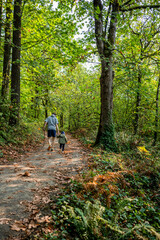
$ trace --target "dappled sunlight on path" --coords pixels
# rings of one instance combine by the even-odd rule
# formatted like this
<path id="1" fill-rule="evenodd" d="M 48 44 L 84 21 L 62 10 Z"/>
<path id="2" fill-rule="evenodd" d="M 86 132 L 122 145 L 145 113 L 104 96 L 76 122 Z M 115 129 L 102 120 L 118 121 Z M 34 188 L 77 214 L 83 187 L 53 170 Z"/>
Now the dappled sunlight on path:
<path id="1" fill-rule="evenodd" d="M 66 144 L 66 148 L 63 154 L 59 149 L 57 138 L 52 152 L 47 152 L 47 143 L 45 142 L 44 146 L 37 151 L 30 153 L 26 153 L 19 162 L 8 165 L 0 165 L 0 182 L 1 186 L 0 193 L 0 240 L 25 239 L 26 236 L 31 234 L 33 229 L 37 228 L 40 224 L 49 223 L 51 216 L 50 210 L 46 211 L 43 211 L 47 204 L 53 200 L 70 180 L 75 175 L 85 168 L 87 154 L 78 141 L 70 136 L 67 136 L 70 144 Z"/>

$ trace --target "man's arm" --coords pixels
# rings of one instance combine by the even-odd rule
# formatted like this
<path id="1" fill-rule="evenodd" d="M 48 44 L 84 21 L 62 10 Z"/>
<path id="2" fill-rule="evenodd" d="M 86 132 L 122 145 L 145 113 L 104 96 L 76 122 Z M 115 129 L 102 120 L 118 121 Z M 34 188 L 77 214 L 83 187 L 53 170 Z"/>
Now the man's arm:
<path id="1" fill-rule="evenodd" d="M 56 124 L 57 133 L 59 136 L 59 131 L 58 124 Z"/>
<path id="2" fill-rule="evenodd" d="M 45 132 L 45 128 L 47 124 L 47 122 L 45 120 L 43 129 Z"/>

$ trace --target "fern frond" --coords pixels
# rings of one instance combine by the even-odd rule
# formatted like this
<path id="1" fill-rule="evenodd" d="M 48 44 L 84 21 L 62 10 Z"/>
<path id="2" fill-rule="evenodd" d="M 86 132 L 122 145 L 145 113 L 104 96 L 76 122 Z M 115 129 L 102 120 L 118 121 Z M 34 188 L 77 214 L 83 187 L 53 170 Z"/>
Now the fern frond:
<path id="1" fill-rule="evenodd" d="M 160 234 L 157 232 L 156 232 L 154 228 L 150 226 L 146 226 L 148 227 L 144 227 L 145 230 L 149 232 L 153 235 L 155 235 L 157 240 L 160 240 Z"/>
<path id="2" fill-rule="evenodd" d="M 105 218 L 98 217 L 98 221 L 102 223 L 101 224 L 105 225 L 106 227 L 113 231 L 118 233 L 122 235 L 125 233 L 114 224 L 112 223 L 108 223 L 110 222 L 104 219 Z"/>
<path id="3" fill-rule="evenodd" d="M 119 203 L 118 205 L 117 203 L 117 207 L 115 217 L 113 218 L 113 222 L 116 222 L 119 214 L 122 212 L 128 203 L 129 202 L 133 201 L 135 199 L 129 198 L 126 198 L 122 199 Z"/>
<path id="4" fill-rule="evenodd" d="M 82 220 L 84 227 L 87 228 L 88 226 L 88 222 L 82 210 L 78 208 L 75 208 L 75 210 L 80 216 Z"/>
<path id="5" fill-rule="evenodd" d="M 137 233 L 136 230 L 140 231 L 144 229 L 145 230 L 149 232 L 150 234 L 155 235 L 157 240 L 160 240 L 160 234 L 156 232 L 154 228 L 152 226 L 143 224 L 138 224 L 136 225 L 131 229 L 124 234 L 124 235 L 119 238 L 120 239 L 118 240 L 123 239 L 132 233 L 133 234 L 138 237 L 139 237 L 138 239 L 146 240 L 147 239 L 143 236 Z"/>

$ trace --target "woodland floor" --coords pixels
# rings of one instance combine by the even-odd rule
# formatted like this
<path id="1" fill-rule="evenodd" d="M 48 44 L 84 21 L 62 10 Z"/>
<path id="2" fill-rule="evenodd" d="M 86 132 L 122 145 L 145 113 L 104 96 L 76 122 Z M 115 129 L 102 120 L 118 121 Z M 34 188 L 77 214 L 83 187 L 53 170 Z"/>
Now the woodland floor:
<path id="1" fill-rule="evenodd" d="M 50 226 L 51 212 L 49 207 L 52 203 L 53 208 L 57 197 L 69 181 L 85 167 L 87 162 L 87 151 L 80 143 L 80 142 L 69 135 L 66 135 L 70 144 L 66 144 L 65 152 L 63 154 L 59 149 L 59 145 L 56 138 L 53 152 L 47 151 L 48 144 L 47 143 L 47 139 L 42 146 L 31 152 L 27 152 L 18 159 L 9 163 L 2 160 L 0 167 L 0 240 L 12 240 L 27 239 L 27 236 L 31 236 L 35 231 L 52 232 L 52 226 Z"/>

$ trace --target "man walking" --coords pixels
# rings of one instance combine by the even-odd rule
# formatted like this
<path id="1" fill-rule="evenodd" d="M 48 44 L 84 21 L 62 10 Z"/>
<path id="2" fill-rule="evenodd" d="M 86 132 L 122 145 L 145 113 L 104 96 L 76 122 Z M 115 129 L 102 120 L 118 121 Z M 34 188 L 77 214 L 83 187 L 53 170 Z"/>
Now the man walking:
<path id="1" fill-rule="evenodd" d="M 56 117 L 56 114 L 55 113 L 51 113 L 53 114 L 47 118 L 44 123 L 44 128 L 43 128 L 45 132 L 45 128 L 48 123 L 48 141 L 49 145 L 48 150 L 54 151 L 53 150 L 53 145 L 55 140 L 56 134 L 56 129 L 58 133 L 59 136 L 59 134 L 58 121 Z"/>

